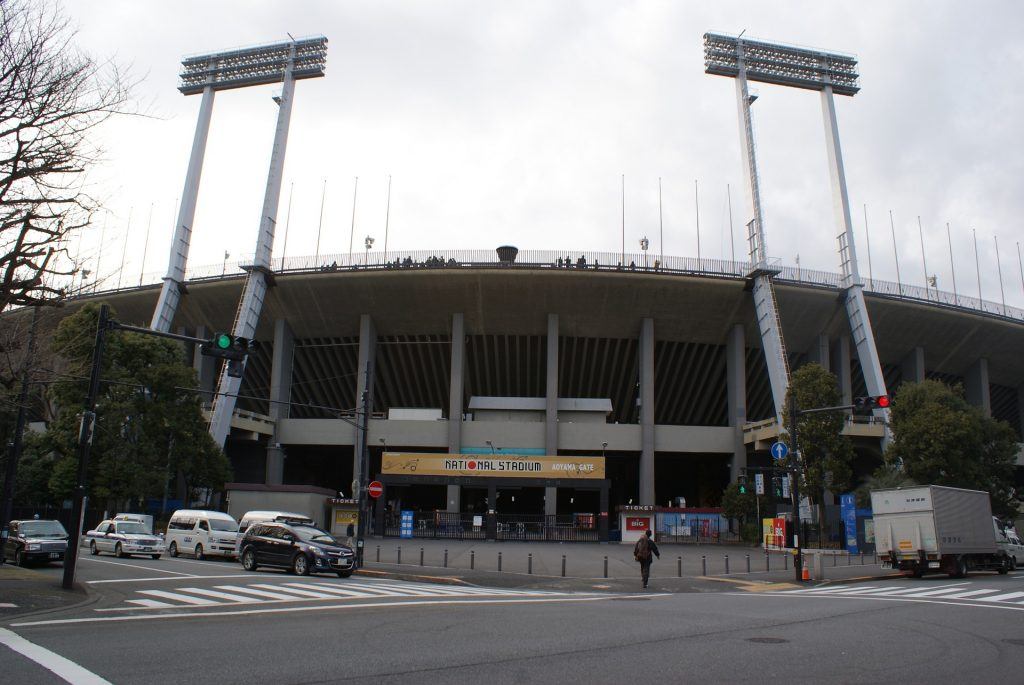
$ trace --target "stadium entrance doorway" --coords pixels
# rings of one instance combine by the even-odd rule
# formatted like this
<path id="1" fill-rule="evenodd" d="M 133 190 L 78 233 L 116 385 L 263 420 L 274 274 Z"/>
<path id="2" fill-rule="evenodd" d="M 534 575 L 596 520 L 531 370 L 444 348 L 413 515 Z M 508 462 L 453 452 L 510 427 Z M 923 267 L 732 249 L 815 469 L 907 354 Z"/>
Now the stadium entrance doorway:
<path id="1" fill-rule="evenodd" d="M 376 500 L 375 534 L 398 537 L 550 541 L 608 541 L 608 504 L 610 481 L 604 477 L 604 459 L 600 457 L 544 457 L 488 458 L 475 455 L 388 453 L 382 456 L 382 468 L 376 479 L 384 485 L 384 494 Z M 410 494 L 421 489 L 449 493 L 454 485 L 458 487 L 459 511 L 449 511 L 443 497 L 439 504 L 433 495 L 425 499 Z M 558 491 L 556 506 L 549 508 L 545 499 L 550 487 Z M 421 501 L 436 503 L 431 508 L 414 508 Z M 550 515 L 544 513 L 552 509 L 560 513 Z"/>

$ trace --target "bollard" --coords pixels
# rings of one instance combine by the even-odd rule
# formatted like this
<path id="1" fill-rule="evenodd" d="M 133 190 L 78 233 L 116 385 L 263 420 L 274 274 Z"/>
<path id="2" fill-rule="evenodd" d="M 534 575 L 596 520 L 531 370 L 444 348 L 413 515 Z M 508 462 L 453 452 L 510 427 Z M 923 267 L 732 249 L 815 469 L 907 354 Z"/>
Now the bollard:
<path id="1" fill-rule="evenodd" d="M 561 576 L 565 578 L 566 572 L 566 557 L 563 553 L 561 561 Z"/>
<path id="2" fill-rule="evenodd" d="M 833 561 L 833 566 L 834 568 L 837 564 L 837 555 L 832 555 Z"/>
<path id="3" fill-rule="evenodd" d="M 401 548 L 399 545 L 397 548 L 397 562 L 396 560 L 397 565 L 401 565 Z"/>
<path id="4" fill-rule="evenodd" d="M 682 556 L 678 556 L 677 559 L 677 576 L 681 578 L 683 574 L 682 573 Z"/>
<path id="5" fill-rule="evenodd" d="M 444 549 L 444 553 L 443 564 L 444 568 L 447 568 L 448 564 L 448 552 L 447 548 Z"/>
<path id="6" fill-rule="evenodd" d="M 783 555 L 784 561 L 784 570 L 788 571 L 789 570 L 788 566 L 789 566 L 788 562 L 789 558 L 789 554 L 787 553 Z"/>
<path id="7" fill-rule="evenodd" d="M 422 546 L 420 549 L 420 562 L 419 564 L 421 567 L 424 566 L 424 549 Z"/>
<path id="8" fill-rule="evenodd" d="M 380 563 L 380 545 L 376 545 L 376 562 Z"/>
<path id="9" fill-rule="evenodd" d="M 471 550 L 470 565 L 470 569 L 473 570 L 475 569 L 475 550 Z"/>
<path id="10" fill-rule="evenodd" d="M 502 552 L 499 551 L 498 556 L 498 562 L 497 560 L 498 567 L 497 567 L 499 572 L 503 571 L 502 570 Z"/>
<path id="11" fill-rule="evenodd" d="M 864 565 L 864 552 L 860 553 L 860 565 Z"/>
<path id="12" fill-rule="evenodd" d="M 528 566 L 527 570 L 528 574 L 532 574 L 532 553 L 528 555 Z"/>
<path id="13" fill-rule="evenodd" d="M 751 565 L 750 554 L 746 554 L 745 556 L 746 566 L 746 573 L 751 573 Z"/>
<path id="14" fill-rule="evenodd" d="M 725 568 L 724 570 L 724 574 L 727 575 L 730 573 L 729 566 L 729 559 L 728 554 L 724 555 L 724 564 Z"/>
<path id="15" fill-rule="evenodd" d="M 847 557 L 847 561 L 848 561 L 847 565 L 850 566 L 852 563 L 851 555 L 848 552 Z"/>
<path id="16" fill-rule="evenodd" d="M 706 576 L 707 574 L 706 556 L 702 554 L 701 558 L 702 570 L 702 576 Z"/>
<path id="17" fill-rule="evenodd" d="M 873 564 L 877 564 L 877 551 L 876 551 L 874 552 L 873 553 Z"/>
<path id="18" fill-rule="evenodd" d="M 608 577 L 608 559 L 607 554 L 605 557 L 604 555 L 603 566 L 603 577 L 607 579 Z"/>
<path id="19" fill-rule="evenodd" d="M 770 571 L 770 556 L 768 552 L 766 550 L 765 555 L 765 570 L 766 572 Z"/>

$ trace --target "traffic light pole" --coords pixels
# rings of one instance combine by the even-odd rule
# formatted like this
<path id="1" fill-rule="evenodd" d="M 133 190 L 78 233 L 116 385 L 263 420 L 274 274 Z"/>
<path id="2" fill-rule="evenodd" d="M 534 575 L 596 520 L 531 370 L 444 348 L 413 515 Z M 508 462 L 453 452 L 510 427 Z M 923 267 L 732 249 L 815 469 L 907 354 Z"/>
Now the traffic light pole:
<path id="1" fill-rule="evenodd" d="M 359 514 L 357 525 L 356 558 L 357 567 L 361 568 L 363 564 L 364 550 L 364 543 L 367 532 L 367 521 L 369 508 L 367 487 L 369 482 L 369 439 L 370 393 L 371 387 L 370 366 L 368 361 L 365 371 L 366 376 L 365 387 L 361 400 L 362 404 L 362 412 L 360 424 L 357 430 L 361 431 L 363 438 L 360 453 L 357 457 L 360 463 L 360 479 L 358 483 L 358 492 L 353 494 L 358 498 Z"/>
<path id="2" fill-rule="evenodd" d="M 63 568 L 62 588 L 73 589 L 84 508 L 88 467 L 96 417 L 95 410 L 99 386 L 106 332 L 111 328 L 108 305 L 102 304 L 100 308 L 87 397 L 80 425 L 78 440 L 78 470 L 72 515 L 71 526 Z"/>

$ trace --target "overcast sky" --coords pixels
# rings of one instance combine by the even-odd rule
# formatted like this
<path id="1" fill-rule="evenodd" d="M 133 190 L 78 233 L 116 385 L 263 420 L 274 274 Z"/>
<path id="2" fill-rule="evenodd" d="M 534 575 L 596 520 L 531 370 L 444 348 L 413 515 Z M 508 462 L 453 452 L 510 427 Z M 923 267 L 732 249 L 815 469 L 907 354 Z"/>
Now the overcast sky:
<path id="1" fill-rule="evenodd" d="M 327 77 L 297 83 L 275 251 L 281 257 L 290 185 L 294 183 L 287 255 L 311 255 L 315 250 L 322 184 L 328 180 L 320 253 L 348 253 L 355 177 L 359 177 L 354 249 L 370 234 L 383 248 L 388 174 L 393 177 L 388 251 L 486 249 L 509 243 L 524 249 L 619 251 L 622 219 L 621 176 L 625 175 L 625 238 L 627 252 L 646 234 L 659 252 L 658 179 L 662 178 L 665 254 L 697 255 L 694 181 L 699 183 L 701 256 L 730 258 L 726 186 L 731 184 L 736 254 L 746 254 L 740 227 L 750 218 L 741 165 L 734 81 L 703 74 L 702 34 L 710 30 L 854 54 L 860 59 L 861 93 L 836 100 L 862 276 L 868 277 L 868 236 L 874 277 L 897 279 L 888 210 L 893 212 L 902 281 L 925 284 L 917 217 L 922 219 L 927 267 L 944 290 L 953 290 L 946 222 L 950 222 L 958 291 L 977 296 L 972 229 L 977 230 L 983 297 L 1001 300 L 993 236 L 998 236 L 1006 301 L 1024 307 L 1018 243 L 1024 240 L 1024 151 L 1020 130 L 1024 121 L 1022 5 L 1014 2 L 633 2 L 333 1 L 313 2 L 77 0 L 66 3 L 82 48 L 98 57 L 112 56 L 142 79 L 135 94 L 150 118 L 118 118 L 103 130 L 107 161 L 90 178 L 111 211 L 104 238 L 103 274 L 118 269 L 130 215 L 125 282 L 138 281 L 152 206 L 145 272 L 165 272 L 177 198 L 181 192 L 200 99 L 176 91 L 182 56 L 318 33 L 329 37 Z M 819 94 L 754 83 L 754 113 L 769 255 L 805 268 L 839 271 Z M 194 228 L 191 265 L 220 263 L 226 250 L 234 259 L 254 249 L 277 110 L 271 99 L 278 87 L 262 86 L 217 94 Z M 83 240 L 83 252 L 95 258 L 100 245 L 100 228 Z"/>

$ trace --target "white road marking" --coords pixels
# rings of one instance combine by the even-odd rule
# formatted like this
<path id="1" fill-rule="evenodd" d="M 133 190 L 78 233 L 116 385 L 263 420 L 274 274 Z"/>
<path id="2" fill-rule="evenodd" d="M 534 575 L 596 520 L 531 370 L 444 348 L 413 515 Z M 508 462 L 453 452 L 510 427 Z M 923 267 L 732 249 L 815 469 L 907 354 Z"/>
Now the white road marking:
<path id="1" fill-rule="evenodd" d="M 978 595 L 989 594 L 997 592 L 999 590 L 991 589 L 978 589 L 951 595 L 947 595 L 944 599 L 957 599 L 962 598 L 975 597 Z"/>
<path id="2" fill-rule="evenodd" d="M 304 599 L 293 594 L 285 594 L 281 592 L 272 592 L 258 589 L 248 586 L 242 586 L 220 585 L 217 589 L 246 594 L 276 600 L 291 600 Z"/>
<path id="3" fill-rule="evenodd" d="M 233 573 L 235 574 L 215 575 L 196 575 L 188 574 L 182 577 L 174 576 L 163 578 L 148 577 L 144 578 L 110 579 L 87 581 L 87 584 L 131 583 L 142 582 L 149 582 L 169 580 L 181 580 L 185 578 L 215 579 L 230 578 L 246 578 L 250 577 L 259 578 L 267 578 L 262 574 L 253 574 Z"/>
<path id="4" fill-rule="evenodd" d="M 155 600 L 145 599 L 135 599 L 131 600 L 127 600 L 127 603 L 147 608 L 165 608 L 174 607 L 175 605 L 168 603 Z"/>
<path id="5" fill-rule="evenodd" d="M 37 621 L 13 623 L 12 627 L 21 627 L 86 623 L 97 623 L 115 621 L 135 621 L 218 616 L 231 616 L 251 614 L 266 614 L 353 610 L 362 609 L 396 609 L 420 606 L 440 606 L 482 604 L 529 604 L 607 601 L 611 599 L 649 598 L 671 596 L 670 593 L 647 593 L 640 595 L 619 595 L 551 597 L 503 598 L 493 598 L 425 599 L 402 602 L 398 601 L 320 605 L 309 606 L 193 612 L 94 617 Z M 1017 609 L 1024 612 L 1024 606 Z M 767 592 L 758 596 L 768 596 Z M 750 596 L 747 592 L 741 596 Z"/>
<path id="6" fill-rule="evenodd" d="M 1024 597 L 1024 592 L 1012 592 L 989 597 L 982 597 L 977 599 L 976 601 L 989 602 L 999 602 Z"/>
<path id="7" fill-rule="evenodd" d="M 98 559 L 88 556 L 79 556 L 80 561 L 87 561 L 97 563 L 108 564 L 127 567 L 136 568 L 159 573 L 163 573 L 189 577 L 195 577 L 194 574 L 190 574 L 145 566 L 134 564 Z"/>
<path id="8" fill-rule="evenodd" d="M 734 596 L 755 597 L 773 597 L 784 598 L 788 597 L 838 599 L 847 600 L 884 601 L 914 603 L 941 604 L 952 606 L 1024 611 L 1024 606 L 1017 606 L 1005 603 L 998 603 L 980 604 L 973 601 L 948 601 L 946 597 L 930 598 L 893 597 L 888 596 L 870 595 L 859 596 L 855 595 L 817 595 L 812 593 L 787 595 L 781 592 L 772 593 L 768 592 L 757 593 L 741 592 L 726 593 Z"/>
<path id="9" fill-rule="evenodd" d="M 908 597 L 926 597 L 958 592 L 962 590 L 964 586 L 950 587 L 941 588 L 907 594 Z"/>
<path id="10" fill-rule="evenodd" d="M 241 602 L 252 601 L 251 597 L 244 596 L 237 594 L 215 590 L 211 590 L 203 588 L 189 587 L 187 588 L 178 588 L 178 592 L 187 592 L 193 594 L 198 594 L 232 602 Z"/>
<path id="11" fill-rule="evenodd" d="M 17 606 L 16 604 L 12 603 L 0 603 L 0 608 L 16 608 Z"/>
<path id="12" fill-rule="evenodd" d="M 281 588 L 286 590 L 292 587 L 303 589 L 310 589 L 316 591 L 320 591 L 358 598 L 379 597 L 378 595 L 347 587 L 320 585 L 322 584 L 302 583 L 288 583 L 287 587 Z"/>
<path id="13" fill-rule="evenodd" d="M 139 593 L 169 599 L 191 605 L 210 605 L 215 603 L 211 601 L 177 593 L 159 590 L 143 590 Z"/>
<path id="14" fill-rule="evenodd" d="M 6 629 L 0 628 L 0 644 L 4 644 L 12 650 L 35 662 L 69 683 L 76 685 L 110 685 L 109 681 L 58 654 L 37 645 Z"/>
<path id="15" fill-rule="evenodd" d="M 269 584 L 255 584 L 251 587 L 270 590 L 282 590 L 289 593 L 302 596 L 316 598 L 320 599 L 333 598 L 333 596 L 322 592 L 318 592 L 287 587 L 282 587 Z"/>

